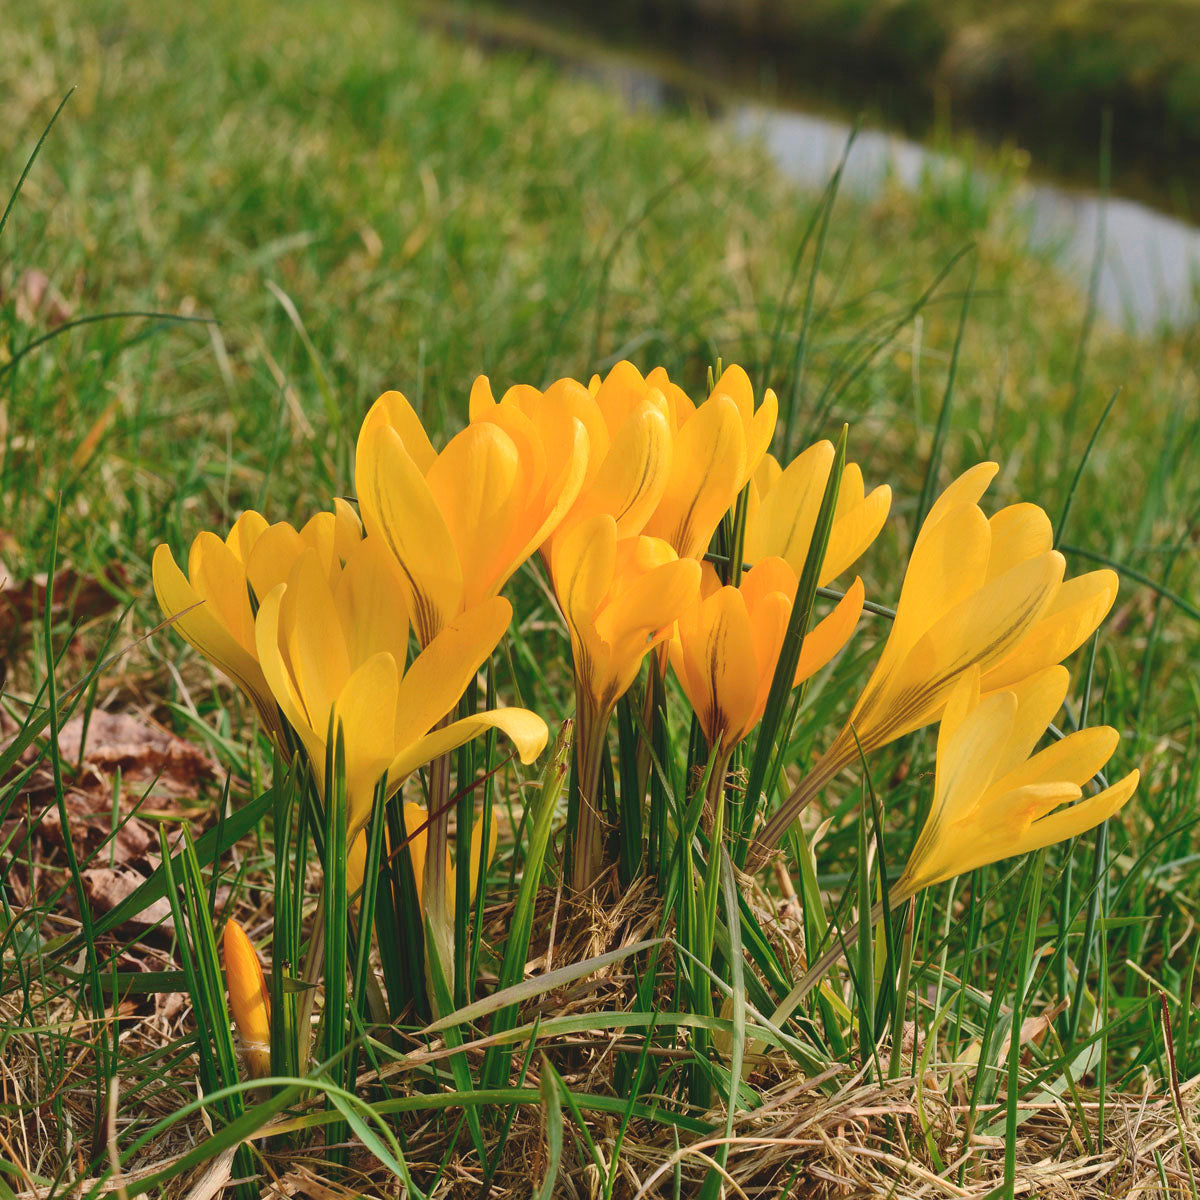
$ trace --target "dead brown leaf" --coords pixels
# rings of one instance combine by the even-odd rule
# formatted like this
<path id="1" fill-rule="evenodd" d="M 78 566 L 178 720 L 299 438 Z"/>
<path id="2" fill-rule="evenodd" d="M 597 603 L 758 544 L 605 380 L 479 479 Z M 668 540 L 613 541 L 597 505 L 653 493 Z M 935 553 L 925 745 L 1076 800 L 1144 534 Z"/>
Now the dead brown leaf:
<path id="1" fill-rule="evenodd" d="M 131 867 L 122 865 L 109 868 L 91 868 L 80 873 L 84 892 L 92 908 L 101 915 L 114 909 L 145 882 L 146 877 Z M 118 928 L 118 932 L 139 933 L 158 925 L 169 931 L 173 931 L 170 903 L 165 897 L 160 897 L 139 913 L 132 916 Z"/>
<path id="2" fill-rule="evenodd" d="M 89 767 L 103 775 L 111 776 L 119 769 L 125 780 L 146 782 L 154 780 L 156 793 L 177 797 L 193 795 L 198 785 L 216 779 L 217 769 L 212 759 L 202 750 L 141 715 L 93 710 L 86 725 L 81 714 L 74 717 L 60 730 L 58 741 L 60 756 L 64 762 Z"/>
<path id="3" fill-rule="evenodd" d="M 10 654 L 16 649 L 33 621 L 42 619 L 48 597 L 54 619 L 86 620 L 109 612 L 119 606 L 118 594 L 126 588 L 127 575 L 121 563 L 112 563 L 99 577 L 82 574 L 73 566 L 65 566 L 55 574 L 50 585 L 44 572 L 23 580 L 15 579 L 0 562 L 0 642 L 5 643 Z"/>

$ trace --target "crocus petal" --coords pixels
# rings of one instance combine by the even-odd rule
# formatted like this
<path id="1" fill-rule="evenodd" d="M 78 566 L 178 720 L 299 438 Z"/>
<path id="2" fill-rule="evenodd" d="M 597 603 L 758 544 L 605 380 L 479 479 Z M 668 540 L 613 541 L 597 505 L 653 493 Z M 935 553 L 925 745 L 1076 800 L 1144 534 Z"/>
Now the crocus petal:
<path id="1" fill-rule="evenodd" d="M 745 469 L 746 458 L 745 435 L 736 404 L 729 396 L 716 394 L 701 405 L 676 436 L 670 475 L 663 497 L 644 530 L 648 535 L 660 537 L 673 546 L 681 557 L 696 557 L 703 553 L 716 527 L 736 498 Z"/>
<path id="2" fill-rule="evenodd" d="M 324 762 L 326 721 L 318 731 L 311 720 L 281 648 L 281 616 L 287 585 L 281 584 L 262 600 L 256 619 L 255 632 L 259 660 L 274 703 L 303 742 L 313 764 L 315 777 L 323 784 L 323 770 L 316 770 L 316 764 Z"/>
<path id="3" fill-rule="evenodd" d="M 285 522 L 279 522 L 267 528 L 256 541 L 246 561 L 246 575 L 255 596 L 259 601 L 281 583 L 286 582 L 293 566 L 306 547 L 306 543 L 294 527 Z"/>
<path id="4" fill-rule="evenodd" d="M 436 454 L 420 419 L 403 394 L 397 391 L 387 391 L 378 398 L 364 419 L 360 432 L 360 440 L 366 433 L 377 428 L 390 427 L 397 433 L 405 449 L 422 475 L 426 474 L 436 458 Z"/>
<path id="5" fill-rule="evenodd" d="M 377 651 L 387 651 L 402 671 L 407 660 L 409 622 L 404 600 L 405 590 L 401 572 L 389 550 L 376 538 L 366 538 L 352 551 L 337 581 L 334 600 L 339 626 L 343 630 L 350 668 L 355 669 Z"/>
<path id="6" fill-rule="evenodd" d="M 745 544 L 745 558 L 752 563 L 767 555 L 782 557 L 797 574 L 802 571 L 809 549 L 834 455 L 833 443 L 822 441 L 809 446 L 788 465 L 771 488 L 759 501 L 754 512 L 748 514 Z"/>
<path id="7" fill-rule="evenodd" d="M 1064 581 L 1043 616 L 1014 649 L 985 676 L 982 685 L 985 691 L 1002 688 L 1050 664 L 1059 662 L 1079 648 L 1107 616 L 1117 595 L 1118 581 L 1116 573 L 1106 569 L 1093 572 Z"/>
<path id="8" fill-rule="evenodd" d="M 408 745 L 393 759 L 388 771 L 390 789 L 398 787 L 413 770 L 455 749 L 490 729 L 498 729 L 512 741 L 522 762 L 529 763 L 536 759 L 544 748 L 548 737 L 548 729 L 542 718 L 527 710 L 513 707 L 485 711 L 438 728 Z"/>
<path id="9" fill-rule="evenodd" d="M 971 596 L 984 582 L 990 545 L 990 528 L 982 512 L 975 506 L 961 506 L 946 513 L 933 530 L 926 534 L 924 525 L 905 573 L 895 619 L 871 682 L 883 679 L 909 654 L 924 634 L 942 618 Z M 869 682 L 866 695 L 873 689 Z"/>
<path id="10" fill-rule="evenodd" d="M 936 719 L 950 688 L 966 669 L 977 664 L 983 672 L 1006 654 L 1042 615 L 1061 580 L 1065 562 L 1055 551 L 1020 564 L 988 583 L 937 622 L 909 652 L 889 688 L 899 694 L 896 705 L 882 724 L 887 725 L 886 740 L 890 741 Z M 871 691 L 860 700 L 860 712 L 871 704 Z M 873 746 L 886 744 L 870 739 Z M 952 514 L 943 524 L 953 521 Z"/>
<path id="11" fill-rule="evenodd" d="M 851 567 L 877 538 L 885 523 L 890 510 L 891 490 L 886 484 L 873 489 L 869 495 L 843 513 L 836 515 L 818 582 L 820 586 L 825 586 Z"/>
<path id="12" fill-rule="evenodd" d="M 1018 713 L 1007 745 L 997 764 L 996 777 L 1001 779 L 1028 759 L 1063 703 L 1069 686 L 1069 674 L 1064 667 L 1056 666 L 1038 672 L 1006 689 L 1016 696 L 1018 703 Z"/>
<path id="13" fill-rule="evenodd" d="M 294 680 L 315 731 L 322 735 L 325 731 L 320 727 L 328 721 L 328 714 L 350 675 L 350 664 L 342 631 L 327 576 L 314 549 L 308 549 L 298 559 L 289 577 L 281 608 L 280 630 Z"/>
<path id="14" fill-rule="evenodd" d="M 359 501 L 367 531 L 382 536 L 399 562 L 408 590 L 409 610 L 421 641 L 425 644 L 459 608 L 463 597 L 463 576 L 454 541 L 426 480 L 394 429 L 389 426 L 370 430 L 359 437 L 356 462 L 356 482 Z"/>
<path id="15" fill-rule="evenodd" d="M 711 746 L 724 739 L 735 740 L 752 716 L 757 693 L 757 673 L 753 637 L 745 600 L 737 588 L 726 586 L 705 601 L 698 636 L 686 649 L 693 665 L 687 677 L 702 689 L 696 697 L 689 694 L 689 700 L 706 725 L 704 731 Z"/>
<path id="16" fill-rule="evenodd" d="M 648 407 L 630 416 L 618 429 L 595 477 L 587 484 L 567 522 L 571 524 L 598 515 L 610 515 L 616 522 L 619 537 L 639 533 L 660 501 L 667 483 L 672 457 L 672 446 L 666 418 Z"/>
<path id="17" fill-rule="evenodd" d="M 1140 774 L 1136 769 L 1122 779 L 1096 795 L 1084 799 L 1070 807 L 1042 817 L 1031 826 L 1021 848 L 1021 852 L 1036 850 L 1084 833 L 1115 815 L 1132 796 L 1138 785 Z"/>
<path id="18" fill-rule="evenodd" d="M 519 481 L 520 455 L 511 437 L 495 423 L 486 422 L 470 425 L 452 438 L 430 469 L 425 481 L 450 534 L 464 579 L 463 604 L 469 607 L 499 590 L 515 567 L 516 539 L 523 543 L 518 525 L 523 498 L 520 489 L 526 481 Z"/>
<path id="19" fill-rule="evenodd" d="M 918 543 L 927 532 L 931 533 L 946 514 L 959 507 L 976 505 L 986 491 L 999 469 L 998 463 L 984 462 L 975 465 L 956 478 L 938 497 L 930 507 L 918 536 Z"/>
<path id="20" fill-rule="evenodd" d="M 257 540 L 268 527 L 266 519 L 255 510 L 246 510 L 237 518 L 225 539 L 226 544 L 239 561 L 246 563 Z"/>
<path id="21" fill-rule="evenodd" d="M 247 648 L 253 645 L 253 616 L 247 591 L 245 567 L 224 541 L 211 532 L 205 531 L 197 535 L 190 548 L 188 564 L 188 578 L 195 591 L 206 600 L 210 610 L 239 644 Z"/>
<path id="22" fill-rule="evenodd" d="M 223 945 L 230 1010 L 244 1046 L 247 1065 L 252 1075 L 260 1078 L 270 1074 L 270 1002 L 265 980 L 259 959 L 244 930 L 236 920 L 229 919 L 225 926 Z"/>
<path id="23" fill-rule="evenodd" d="M 342 725 L 345 759 L 348 837 L 352 838 L 368 822 L 375 784 L 388 767 L 394 753 L 398 680 L 397 666 L 391 654 L 382 650 L 364 662 L 349 678 L 337 699 L 334 719 Z"/>
<path id="24" fill-rule="evenodd" d="M 511 621 L 512 607 L 503 597 L 495 597 L 456 616 L 416 657 L 400 682 L 396 744 L 400 750 L 426 733 L 453 709 L 470 681 L 495 648 Z"/>
<path id="25" fill-rule="evenodd" d="M 1119 735 L 1115 729 L 1104 725 L 1080 730 L 1054 742 L 1005 775 L 998 783 L 1009 790 L 1054 780 L 1065 780 L 1077 786 L 1083 786 L 1099 772 L 1114 752 L 1119 741 Z"/>
<path id="26" fill-rule="evenodd" d="M 612 515 L 598 515 L 573 527 L 556 540 L 552 554 L 551 565 L 555 589 L 566 620 L 572 628 L 581 627 L 592 620 L 611 584 L 616 560 L 617 528 Z"/>
<path id="27" fill-rule="evenodd" d="M 803 642 L 794 680 L 794 685 L 809 678 L 826 665 L 843 647 L 853 634 L 861 615 L 865 598 L 865 592 L 861 579 L 856 577 L 851 586 L 830 613 L 823 618 L 806 636 Z"/>
<path id="28" fill-rule="evenodd" d="M 154 553 L 152 571 L 154 590 L 160 607 L 166 616 L 175 618 L 174 625 L 184 639 L 231 679 L 256 705 L 265 719 L 275 708 L 256 656 L 234 637 L 217 616 L 214 607 L 204 600 L 180 570 L 167 545 L 158 545 Z M 272 728 L 278 723 L 267 721 Z"/>
<path id="29" fill-rule="evenodd" d="M 991 548 L 988 566 L 988 578 L 994 578 L 1021 562 L 1053 549 L 1053 534 L 1050 520 L 1043 509 L 1031 503 L 1019 503 L 1002 508 L 990 518 Z"/>

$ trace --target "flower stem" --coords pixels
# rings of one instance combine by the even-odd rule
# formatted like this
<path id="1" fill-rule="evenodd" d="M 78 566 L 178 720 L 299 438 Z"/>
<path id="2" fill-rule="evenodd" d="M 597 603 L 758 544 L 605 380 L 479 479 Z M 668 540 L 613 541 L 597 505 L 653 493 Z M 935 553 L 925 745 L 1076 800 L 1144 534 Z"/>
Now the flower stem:
<path id="1" fill-rule="evenodd" d="M 444 988 L 435 987 L 432 974 L 435 958 L 429 946 L 426 953 L 426 972 L 429 997 L 436 1007 L 436 997 L 443 992 L 453 995 L 453 980 L 446 974 L 453 971 L 454 955 L 454 924 L 449 905 L 446 866 L 448 851 L 448 829 L 450 809 L 450 756 L 445 754 L 430 764 L 428 823 L 422 894 L 427 937 L 432 940 Z M 439 723 L 439 728 L 451 720 L 448 716 Z"/>
<path id="2" fill-rule="evenodd" d="M 763 866 L 768 856 L 803 810 L 838 773 L 858 757 L 858 748 L 852 736 L 845 736 L 844 730 L 761 828 L 751 844 L 746 859 L 746 870 L 753 873 Z"/>
<path id="3" fill-rule="evenodd" d="M 570 884 L 574 892 L 581 893 L 594 887 L 604 867 L 604 817 L 600 809 L 600 776 L 610 713 L 598 713 L 582 692 L 577 689 L 577 720 L 576 765 L 578 788 L 578 802 L 571 856 Z"/>

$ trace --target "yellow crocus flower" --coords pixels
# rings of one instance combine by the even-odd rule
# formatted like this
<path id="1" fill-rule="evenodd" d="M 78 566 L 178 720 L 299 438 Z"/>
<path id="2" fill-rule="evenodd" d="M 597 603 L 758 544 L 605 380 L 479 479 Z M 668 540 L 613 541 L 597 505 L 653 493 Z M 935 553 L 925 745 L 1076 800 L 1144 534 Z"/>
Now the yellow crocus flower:
<path id="1" fill-rule="evenodd" d="M 276 705 L 257 660 L 251 592 L 259 600 L 281 581 L 304 550 L 313 548 L 327 573 L 335 572 L 361 538 L 361 527 L 352 506 L 338 498 L 334 511 L 315 514 L 299 531 L 285 521 L 270 525 L 260 513 L 250 510 L 240 516 L 224 539 L 206 530 L 197 535 L 190 548 L 187 575 L 179 568 L 167 544 L 155 548 L 152 569 L 153 584 L 160 607 L 184 639 L 236 684 L 253 703 L 267 729 L 278 738 L 281 731 Z"/>
<path id="2" fill-rule="evenodd" d="M 646 536 L 619 538 L 614 517 L 599 514 L 567 530 L 555 543 L 551 559 L 552 580 L 571 638 L 575 680 L 577 772 L 580 802 L 572 862 L 573 884 L 578 891 L 595 882 L 602 860 L 602 818 L 597 807 L 597 789 L 607 726 L 618 700 L 632 684 L 647 653 L 670 636 L 675 622 L 697 595 L 701 573 L 699 562 L 679 558 L 663 540 Z"/>
<path id="3" fill-rule="evenodd" d="M 511 738 L 523 762 L 531 762 L 544 748 L 548 732 L 541 718 L 524 709 L 503 707 L 439 726 L 504 633 L 512 615 L 505 599 L 495 596 L 450 619 L 406 669 L 408 622 L 399 567 L 381 542 L 369 536 L 355 548 L 334 580 L 327 575 L 314 548 L 298 557 L 287 578 L 263 599 L 255 623 L 256 646 L 264 675 L 275 702 L 306 748 L 318 786 L 323 786 L 331 713 L 341 725 L 344 739 L 349 841 L 366 825 L 377 780 L 385 774 L 393 790 L 415 769 L 493 727 Z"/>
<path id="4" fill-rule="evenodd" d="M 830 441 L 819 441 L 802 452 L 784 470 L 771 454 L 765 455 L 752 480 L 748 500 L 743 559 L 753 564 L 770 555 L 785 559 L 798 576 L 803 570 L 836 452 Z M 829 540 L 817 585 L 822 586 L 837 578 L 864 553 L 881 531 L 890 509 L 891 489 L 884 484 L 866 494 L 861 469 L 853 462 L 844 465 Z"/>
<path id="5" fill-rule="evenodd" d="M 232 918 L 226 922 L 223 938 L 224 957 L 231 1015 L 241 1038 L 248 1070 L 253 1077 L 262 1078 L 270 1074 L 270 999 L 260 961 L 242 926 Z"/>
<path id="6" fill-rule="evenodd" d="M 395 391 L 382 394 L 366 416 L 359 437 L 356 455 L 356 487 L 366 531 L 382 538 L 399 563 L 414 628 L 421 645 L 427 645 L 458 615 L 496 596 L 513 573 L 550 535 L 577 497 L 587 464 L 587 435 L 581 424 L 569 420 L 558 425 L 549 437 L 516 406 L 492 406 L 491 419 L 472 422 L 436 454 L 408 400 Z M 485 379 L 476 383 L 472 407 L 483 408 L 490 391 Z"/>
<path id="7" fill-rule="evenodd" d="M 554 585 L 571 637 L 576 681 L 588 709 L 598 717 L 607 717 L 636 677 L 642 660 L 651 649 L 670 636 L 675 620 L 697 593 L 702 571 L 695 560 L 679 559 L 667 542 L 647 536 L 619 539 L 614 518 L 598 515 L 574 528 L 556 544 L 551 566 Z"/>
<path id="8" fill-rule="evenodd" d="M 860 756 L 939 719 L 952 688 L 974 667 L 980 668 L 983 689 L 990 690 L 1072 653 L 1097 626 L 1112 603 L 1112 572 L 1093 572 L 1064 589 L 1065 560 L 1053 547 L 1047 517 L 1035 504 L 1014 504 L 987 518 L 977 504 L 999 467 L 985 462 L 970 469 L 951 484 L 934 503 L 921 528 L 907 568 L 891 631 L 875 668 L 844 729 L 758 835 L 749 860 L 758 866 L 797 815 L 833 776 Z"/>
<path id="9" fill-rule="evenodd" d="M 560 379 L 544 391 L 525 385 L 510 387 L 497 403 L 485 379 L 478 380 L 471 397 L 470 416 L 472 423 L 497 420 L 514 410 L 524 415 L 539 433 L 550 457 L 562 458 L 573 441 L 575 427 L 583 427 L 586 444 L 586 460 L 582 483 L 571 507 L 541 547 L 548 561 L 555 538 L 571 527 L 600 514 L 614 518 L 620 538 L 639 534 L 660 500 L 667 483 L 672 453 L 672 407 L 663 392 L 650 384 L 630 362 L 617 362 L 604 379 L 594 377 L 589 388 L 570 378 Z"/>
<path id="10" fill-rule="evenodd" d="M 416 887 L 418 902 L 423 904 L 424 876 L 429 824 L 427 808 L 413 801 L 405 801 L 403 806 L 404 824 Z M 352 896 L 361 889 L 365 870 L 366 838 L 365 830 L 355 838 L 348 848 L 346 869 L 347 879 L 347 893 Z M 473 824 L 469 849 L 469 893 L 472 901 L 477 891 L 479 880 L 483 830 L 481 821 L 477 819 Z M 452 908 L 456 892 L 456 868 L 447 851 L 445 873 L 448 903 Z M 494 819 L 491 825 L 486 863 L 490 865 L 494 858 L 498 842 L 498 829 Z"/>
<path id="11" fill-rule="evenodd" d="M 767 389 L 757 410 L 754 406 L 753 388 L 745 370 L 735 365 L 725 369 L 706 401 L 694 407 L 683 392 L 670 383 L 661 367 L 647 376 L 647 384 L 658 386 L 663 395 L 670 395 L 675 422 L 670 476 L 662 496 L 644 531 L 668 542 L 681 558 L 703 556 L 716 529 L 764 458 L 775 431 L 778 405 L 774 391 Z"/>
<path id="12" fill-rule="evenodd" d="M 763 716 L 794 602 L 798 581 L 795 571 L 782 559 L 768 556 L 743 575 L 740 586 L 722 586 L 712 565 L 704 562 L 700 598 L 679 617 L 676 633 L 670 643 L 670 661 L 709 744 L 721 762 L 753 730 Z M 857 577 L 843 598 L 805 637 L 793 681 L 795 687 L 829 662 L 851 637 L 862 611 L 865 590 Z"/>
<path id="13" fill-rule="evenodd" d="M 981 695 L 978 669 L 970 671 L 955 688 L 947 704 L 939 731 L 933 804 L 904 871 L 895 886 L 895 898 L 902 899 L 932 885 L 990 863 L 1041 848 L 1083 833 L 1115 814 L 1133 794 L 1140 777 L 1136 770 L 1097 794 L 1084 798 L 1082 788 L 1102 770 L 1118 744 L 1118 733 L 1110 727 L 1091 727 L 1073 733 L 1032 754 L 1065 697 L 1070 679 L 1065 668 L 1053 665 L 998 691 Z"/>

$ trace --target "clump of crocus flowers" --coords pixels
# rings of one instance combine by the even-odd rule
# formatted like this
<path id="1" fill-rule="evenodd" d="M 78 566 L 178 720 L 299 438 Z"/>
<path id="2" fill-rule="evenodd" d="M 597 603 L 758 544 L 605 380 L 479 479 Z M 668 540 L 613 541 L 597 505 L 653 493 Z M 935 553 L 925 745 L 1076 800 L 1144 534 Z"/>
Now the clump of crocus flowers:
<path id="1" fill-rule="evenodd" d="M 732 765 L 762 721 L 773 692 L 788 700 L 833 661 L 861 628 L 867 589 L 852 572 L 887 522 L 892 496 L 825 440 L 783 464 L 772 457 L 778 404 L 770 389 L 758 397 L 745 371 L 730 366 L 697 402 L 660 367 L 646 374 L 621 361 L 602 378 L 510 387 L 497 399 L 485 377 L 471 388 L 466 425 L 437 450 L 412 403 L 388 391 L 368 410 L 358 440 L 351 494 L 297 527 L 247 511 L 225 536 L 199 532 L 182 571 L 165 545 L 154 553 L 154 583 L 159 602 L 182 636 L 245 693 L 282 756 L 307 761 L 314 790 L 323 799 L 332 745 L 341 745 L 351 889 L 361 886 L 364 833 L 377 803 L 401 805 L 421 826 L 410 847 L 425 928 L 443 965 L 451 959 L 455 932 L 449 755 L 479 735 L 502 735 L 523 763 L 533 763 L 547 744 L 547 726 L 533 711 L 501 704 L 460 712 L 460 700 L 507 635 L 514 612 L 505 593 L 518 569 L 544 570 L 569 638 L 576 724 L 575 771 L 564 818 L 564 870 L 570 890 L 590 894 L 622 856 L 620 812 L 639 811 L 645 795 L 611 797 L 610 727 L 621 700 L 644 678 L 646 702 L 630 711 L 650 723 L 686 702 L 709 757 L 704 785 L 707 834 L 719 838 Z M 1022 502 L 985 514 L 981 499 L 999 468 L 986 462 L 962 473 L 933 503 L 919 530 L 882 650 L 843 727 L 801 776 L 784 769 L 752 820 L 739 861 L 752 871 L 764 866 L 807 805 L 864 756 L 912 731 L 941 722 L 932 806 L 895 895 L 908 895 L 957 873 L 1077 835 L 1114 814 L 1136 788 L 1137 773 L 1085 796 L 1117 745 L 1111 728 L 1084 729 L 1037 750 L 1069 688 L 1063 662 L 1093 634 L 1113 604 L 1118 581 L 1110 570 L 1069 578 L 1044 511 Z M 241 970 L 234 1007 L 261 1030 L 245 936 L 231 924 L 226 956 Z M 472 895 L 490 860 L 474 832 L 469 850 Z M 645 787 L 650 754 L 634 777 Z"/>

